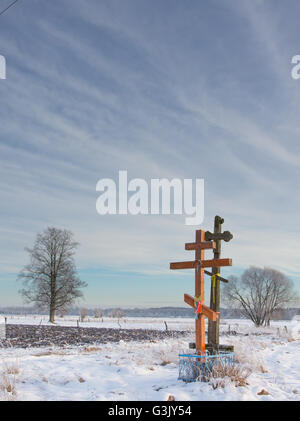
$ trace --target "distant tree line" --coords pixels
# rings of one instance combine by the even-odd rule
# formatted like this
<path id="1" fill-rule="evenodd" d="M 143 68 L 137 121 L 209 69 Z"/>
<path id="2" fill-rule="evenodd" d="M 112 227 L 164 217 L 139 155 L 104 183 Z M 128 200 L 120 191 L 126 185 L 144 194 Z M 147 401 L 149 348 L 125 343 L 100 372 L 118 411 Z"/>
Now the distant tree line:
<path id="1" fill-rule="evenodd" d="M 162 307 L 160 308 L 150 308 L 122 309 L 124 316 L 122 317 L 166 317 L 170 318 L 174 317 L 191 318 L 195 317 L 192 309 L 181 307 Z M 0 314 L 7 315 L 28 315 L 39 314 L 44 315 L 48 314 L 47 310 L 41 311 L 33 306 L 29 307 L 17 306 L 11 306 L 9 307 L 0 307 Z M 294 307 L 282 308 L 275 311 L 270 320 L 291 320 L 296 315 L 300 315 L 300 308 Z M 84 317 L 98 318 L 107 317 L 112 317 L 113 312 L 117 309 L 111 308 L 101 309 L 92 307 L 94 308 L 87 308 L 87 313 Z M 225 319 L 245 319 L 245 317 L 240 309 L 228 308 L 221 308 L 221 317 Z M 73 307 L 68 309 L 66 314 L 80 318 L 81 307 Z"/>

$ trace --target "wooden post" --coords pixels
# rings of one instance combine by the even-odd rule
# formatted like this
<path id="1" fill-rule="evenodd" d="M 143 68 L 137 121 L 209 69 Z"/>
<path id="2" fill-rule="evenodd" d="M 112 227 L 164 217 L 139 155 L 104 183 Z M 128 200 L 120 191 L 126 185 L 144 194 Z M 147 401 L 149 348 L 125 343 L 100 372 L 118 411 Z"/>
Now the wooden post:
<path id="1" fill-rule="evenodd" d="M 196 353 L 203 355 L 205 354 L 205 317 L 202 312 L 198 317 L 195 322 L 196 344 Z M 195 268 L 195 295 L 196 297 L 200 295 L 202 303 L 204 300 L 204 269 L 197 265 Z M 196 230 L 196 235 L 195 242 L 198 243 L 204 242 L 205 238 L 205 230 Z M 196 248 L 195 253 L 195 260 L 200 260 L 200 261 L 204 260 L 204 250 Z"/>
<path id="2" fill-rule="evenodd" d="M 217 277 L 213 277 L 211 281 L 210 307 L 210 308 L 216 312 L 220 312 L 220 279 Z M 215 346 L 219 346 L 219 318 L 214 322 L 210 320 L 208 322 L 208 344 Z M 225 220 L 219 216 L 215 216 L 214 223 L 214 234 L 220 234 L 222 230 L 222 224 Z M 214 240 L 216 244 L 216 248 L 214 250 L 214 259 L 219 259 L 221 254 L 221 239 Z M 220 273 L 220 267 L 211 268 L 213 275 Z"/>
<path id="3" fill-rule="evenodd" d="M 195 327 L 195 331 L 196 341 L 195 346 L 197 355 L 205 355 L 205 317 L 208 317 L 211 321 L 216 321 L 218 317 L 218 314 L 204 304 L 205 297 L 204 292 L 204 275 L 205 271 L 204 268 L 209 267 L 214 268 L 224 266 L 232 266 L 232 259 L 227 258 L 223 259 L 204 260 L 204 254 L 206 249 L 211 248 L 216 248 L 216 243 L 213 241 L 205 241 L 205 237 L 214 234 L 200 230 L 196 230 L 196 236 L 195 243 L 186 243 L 185 248 L 188 250 L 195 250 L 195 261 L 175 262 L 170 263 L 170 269 L 174 270 L 191 269 L 195 269 L 195 298 L 187 294 L 184 294 L 184 301 L 193 308 L 196 314 Z M 225 283 L 228 280 L 224 279 Z"/>

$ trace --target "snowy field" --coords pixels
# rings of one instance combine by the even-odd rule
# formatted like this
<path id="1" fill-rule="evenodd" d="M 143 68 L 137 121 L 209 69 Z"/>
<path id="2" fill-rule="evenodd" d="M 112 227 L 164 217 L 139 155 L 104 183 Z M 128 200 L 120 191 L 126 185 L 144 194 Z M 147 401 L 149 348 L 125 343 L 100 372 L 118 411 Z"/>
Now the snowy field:
<path id="1" fill-rule="evenodd" d="M 194 319 L 190 318 L 154 318 L 146 317 L 140 318 L 126 317 L 118 319 L 116 318 L 106 317 L 98 319 L 90 316 L 85 318 L 84 322 L 79 322 L 79 326 L 83 328 L 93 327 L 110 328 L 135 329 L 147 329 L 166 330 L 165 321 L 169 330 L 186 330 L 193 329 L 194 325 Z M 49 316 L 43 315 L 35 315 L 13 316 L 9 315 L 7 318 L 7 323 L 12 324 L 44 325 L 52 326 L 49 322 Z M 56 317 L 55 324 L 62 326 L 69 326 L 76 327 L 79 316 L 64 316 L 63 318 L 59 317 Z"/>
<path id="2" fill-rule="evenodd" d="M 148 341 L 110 343 L 81 346 L 26 348 L 0 348 L 0 400 L 110 400 L 114 401 L 131 400 L 165 401 L 171 394 L 178 400 L 300 400 L 300 321 L 287 321 L 273 322 L 269 328 L 255 328 L 250 321 L 240 320 L 223 320 L 221 326 L 221 343 L 235 346 L 236 355 L 241 374 L 244 378 L 244 386 L 237 386 L 235 377 L 230 378 L 214 379 L 208 383 L 188 383 L 178 380 L 178 352 L 183 349 L 188 349 L 188 341 L 194 341 L 194 319 L 156 318 L 130 318 L 115 320 L 108 318 L 97 320 L 90 318 L 86 322 L 80 323 L 80 327 L 91 327 L 133 329 L 148 329 L 166 330 L 165 321 L 169 330 L 188 330 L 188 337 Z M 9 316 L 7 322 L 11 324 L 24 324 L 47 325 L 47 316 Z M 57 319 L 57 325 L 68 326 L 76 326 L 78 317 L 66 316 L 62 319 Z M 267 394 L 259 394 L 263 389 Z"/>

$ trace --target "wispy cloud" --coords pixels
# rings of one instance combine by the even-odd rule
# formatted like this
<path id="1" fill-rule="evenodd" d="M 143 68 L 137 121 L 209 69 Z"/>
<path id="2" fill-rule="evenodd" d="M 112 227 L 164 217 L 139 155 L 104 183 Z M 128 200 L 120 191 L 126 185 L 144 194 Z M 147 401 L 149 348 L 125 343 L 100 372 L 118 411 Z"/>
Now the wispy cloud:
<path id="1" fill-rule="evenodd" d="M 167 291 L 160 279 L 187 278 L 169 272 L 168 263 L 172 260 L 190 258 L 190 254 L 184 251 L 184 242 L 193 240 L 195 228 L 185 226 L 183 216 L 98 216 L 95 207 L 97 195 L 95 187 L 99 177 L 117 177 L 119 169 L 127 169 L 129 177 L 205 178 L 205 220 L 202 228 L 212 229 L 213 215 L 222 214 L 235 239 L 223 249 L 228 258 L 233 256 L 235 268 L 239 270 L 251 264 L 275 266 L 297 278 L 300 274 L 294 228 L 299 206 L 299 148 L 297 139 L 299 127 L 296 116 L 298 85 L 290 79 L 284 50 L 293 51 L 286 41 L 294 38 L 288 25 L 279 32 L 283 6 L 270 7 L 270 2 L 211 2 L 204 4 L 192 1 L 188 6 L 175 2 L 99 1 L 65 1 L 28 5 L 6 16 L 1 29 L 0 53 L 7 57 L 7 79 L 0 83 L 1 106 L 0 177 L 1 211 L 1 288 L 5 290 L 6 280 L 26 263 L 25 246 L 32 244 L 36 233 L 49 224 L 72 229 L 81 244 L 76 260 L 83 275 L 93 268 L 90 289 L 99 293 L 95 280 L 103 267 L 109 271 L 151 277 L 153 285 Z M 284 19 L 293 14 L 292 9 L 284 12 Z M 107 284 L 107 296 L 112 293 L 111 285 Z M 300 7 L 293 1 L 294 13 Z"/>

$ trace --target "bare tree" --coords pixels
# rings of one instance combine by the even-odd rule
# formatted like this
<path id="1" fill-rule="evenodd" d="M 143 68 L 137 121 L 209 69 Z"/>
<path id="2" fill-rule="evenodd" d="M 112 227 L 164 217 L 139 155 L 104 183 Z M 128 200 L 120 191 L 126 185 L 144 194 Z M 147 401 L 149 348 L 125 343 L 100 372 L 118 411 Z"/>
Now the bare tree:
<path id="1" fill-rule="evenodd" d="M 223 289 L 224 297 L 227 302 L 236 306 L 241 309 L 243 315 L 253 321 L 256 326 L 260 326 L 264 324 L 269 325 L 272 314 L 277 310 L 298 299 L 297 294 L 293 289 L 293 282 L 281 272 L 277 270 L 269 268 L 260 268 L 252 266 L 244 272 L 240 278 L 232 276 L 229 283 Z"/>
<path id="2" fill-rule="evenodd" d="M 56 311 L 63 311 L 75 302 L 75 300 L 83 296 L 79 289 L 88 285 L 79 279 L 76 272 L 76 268 L 73 256 L 78 245 L 73 239 L 73 234 L 71 231 L 58 229 L 54 227 L 48 227 L 44 232 L 37 234 L 36 240 L 32 249 L 24 248 L 30 255 L 30 263 L 23 268 L 19 275 L 18 279 L 23 282 L 23 289 L 19 290 L 27 302 L 34 302 L 39 309 L 49 309 L 49 321 L 53 323 Z"/>
<path id="3" fill-rule="evenodd" d="M 119 308 L 118 308 L 111 310 L 111 312 L 109 314 L 110 317 L 119 319 L 125 316 L 125 314 L 123 310 Z"/>
<path id="4" fill-rule="evenodd" d="M 94 317 L 97 318 L 102 318 L 103 320 L 104 314 L 103 310 L 99 308 L 95 308 L 94 311 Z"/>
<path id="5" fill-rule="evenodd" d="M 64 318 L 64 317 L 67 313 L 68 312 L 67 308 L 62 308 L 60 309 L 58 315 L 59 313 L 59 317 Z"/>
<path id="6" fill-rule="evenodd" d="M 109 313 L 109 315 L 110 317 L 118 319 L 117 320 L 117 322 L 120 328 L 121 328 L 120 321 L 120 319 L 124 317 L 125 315 L 124 311 L 122 309 L 118 308 L 114 309 Z"/>
<path id="7" fill-rule="evenodd" d="M 80 311 L 80 321 L 83 322 L 84 322 L 85 319 L 88 315 L 88 309 L 86 308 L 81 308 Z"/>

